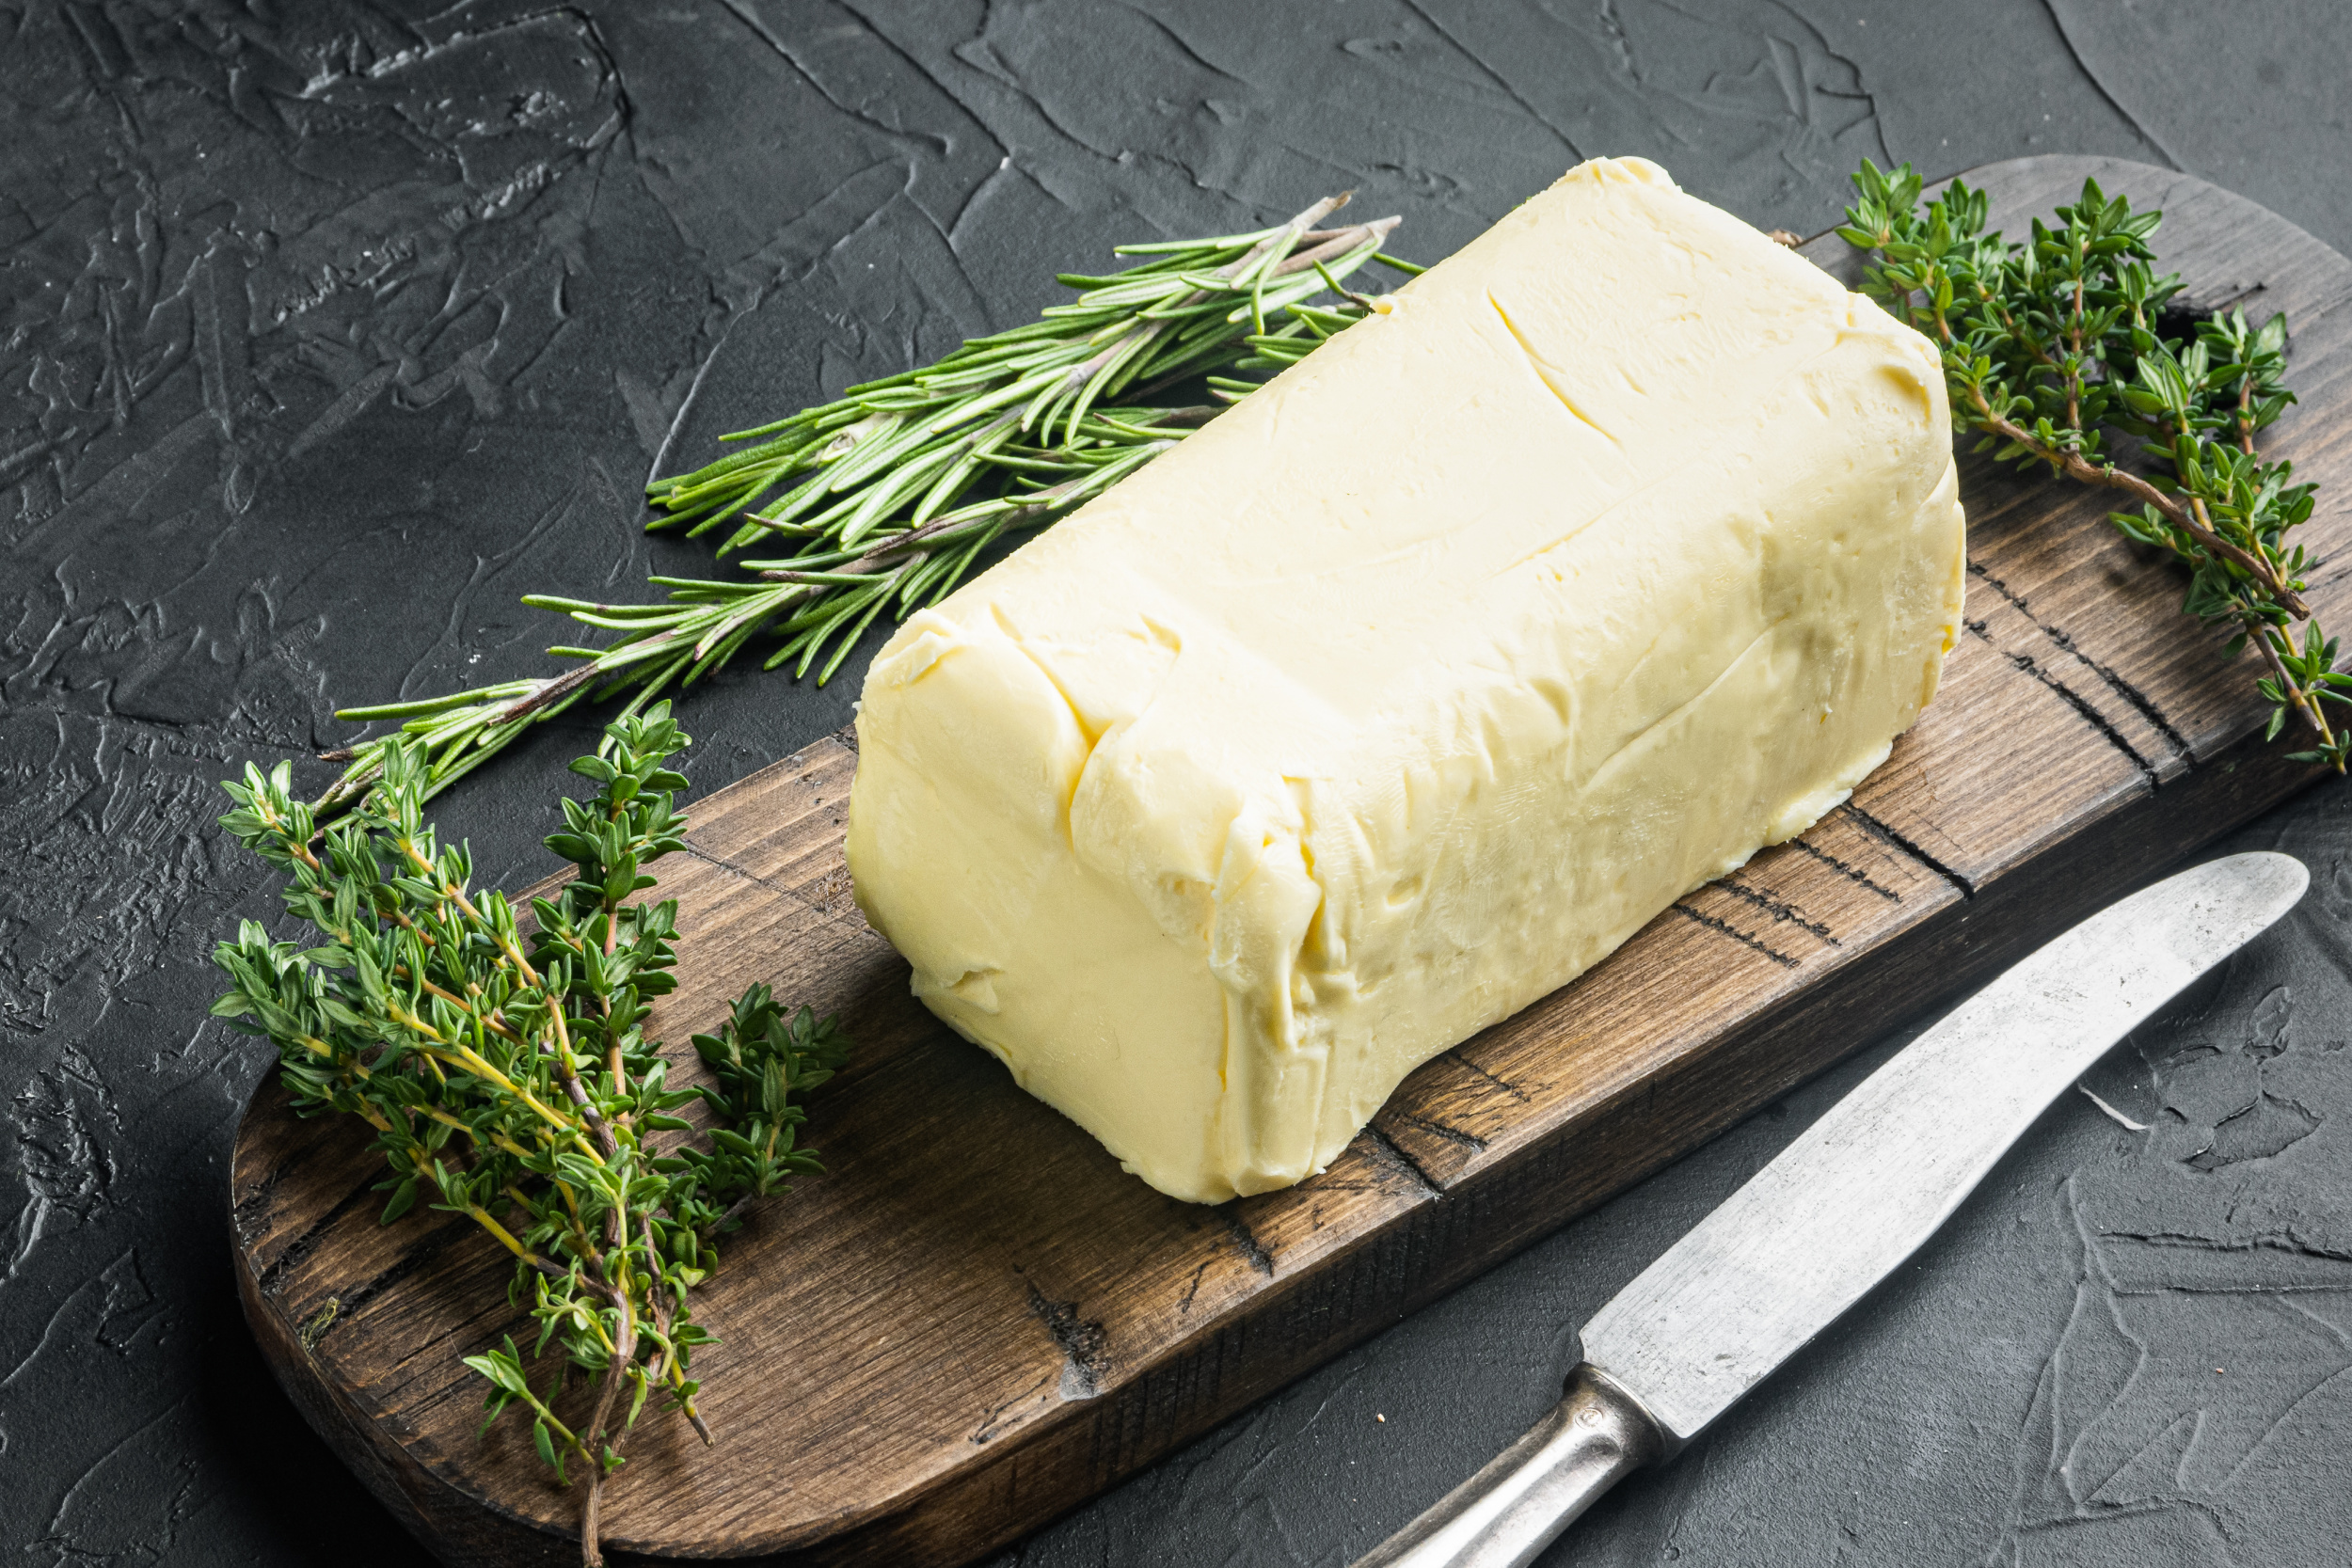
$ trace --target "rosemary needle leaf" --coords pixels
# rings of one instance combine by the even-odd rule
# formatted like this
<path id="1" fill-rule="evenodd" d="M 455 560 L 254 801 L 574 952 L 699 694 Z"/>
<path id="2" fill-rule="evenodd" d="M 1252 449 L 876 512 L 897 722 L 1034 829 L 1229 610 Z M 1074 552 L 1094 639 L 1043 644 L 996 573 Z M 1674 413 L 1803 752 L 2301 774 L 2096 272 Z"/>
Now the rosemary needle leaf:
<path id="1" fill-rule="evenodd" d="M 1308 302 L 1374 261 L 1408 275 L 1421 270 L 1382 251 L 1399 219 L 1322 228 L 1346 197 L 1315 202 L 1287 223 L 1253 232 L 1118 247 L 1137 264 L 1111 275 L 1063 275 L 1077 297 L 1023 326 L 968 341 L 937 361 L 850 388 L 836 400 L 722 438 L 735 449 L 698 470 L 648 484 L 654 523 L 697 535 L 733 525 L 719 555 L 780 545 L 793 553 L 741 563 L 757 576 L 735 579 L 650 578 L 662 598 L 631 606 L 534 594 L 524 602 L 620 636 L 601 649 L 562 644 L 549 652 L 581 662 L 566 673 L 406 702 L 339 710 L 342 719 L 400 721 L 400 730 L 328 754 L 346 768 L 311 808 L 321 821 L 363 802 L 383 782 L 391 750 L 404 748 L 421 801 L 432 798 L 539 722 L 579 704 L 632 692 L 623 715 L 638 714 L 656 693 L 716 672 L 759 637 L 781 640 L 761 667 L 828 679 L 883 611 L 901 617 L 953 592 L 993 541 L 1046 525 L 1132 472 L 1365 312 L 1361 294 L 1315 307 Z M 1159 408 L 1144 400 L 1190 378 L 1206 377 L 1213 403 Z"/>

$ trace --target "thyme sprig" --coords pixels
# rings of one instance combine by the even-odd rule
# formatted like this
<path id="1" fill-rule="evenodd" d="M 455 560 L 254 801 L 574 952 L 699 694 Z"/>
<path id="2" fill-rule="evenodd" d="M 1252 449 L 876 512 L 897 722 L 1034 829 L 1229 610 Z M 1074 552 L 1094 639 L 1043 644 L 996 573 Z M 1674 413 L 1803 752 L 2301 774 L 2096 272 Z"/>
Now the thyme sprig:
<path id="1" fill-rule="evenodd" d="M 1078 296 L 1021 328 L 968 341 L 937 362 L 851 388 L 837 400 L 722 439 L 751 444 L 698 470 L 648 485 L 655 529 L 681 527 L 692 536 L 733 525 L 718 547 L 723 558 L 763 546 L 781 553 L 743 556 L 738 578 L 651 578 L 659 601 L 617 604 L 535 594 L 523 601 L 616 636 L 600 646 L 557 645 L 549 653 L 581 661 L 569 671 L 423 699 L 338 710 L 346 721 L 392 721 L 421 756 L 428 799 L 484 764 L 529 727 L 581 703 L 629 694 L 622 717 L 727 664 L 756 638 L 778 639 L 761 667 L 828 679 L 876 617 L 901 617 L 950 593 L 989 546 L 1011 533 L 1044 526 L 1117 483 L 1367 309 L 1342 281 L 1371 262 L 1417 274 L 1381 248 L 1400 219 L 1319 228 L 1348 198 L 1317 201 L 1283 225 L 1248 233 L 1118 247 L 1137 264 L 1107 275 L 1060 275 Z M 382 778 L 388 736 L 327 754 L 347 767 L 314 806 L 323 820 L 363 798 Z M 1202 376 L 1212 403 L 1167 408 L 1140 401 Z M 1343 295 L 1336 307 L 1307 303 L 1328 288 Z"/>
<path id="2" fill-rule="evenodd" d="M 2186 337 L 2165 330 L 2166 307 L 2183 291 L 2177 275 L 2156 273 L 2151 242 L 2162 217 L 2087 182 L 2078 199 L 2016 243 L 1986 229 L 1988 196 L 1957 181 L 1922 206 L 1922 182 L 1908 165 L 1885 172 L 1865 160 L 1840 236 L 1873 256 L 1864 290 L 1939 346 L 1956 423 L 2001 460 L 2122 492 L 2136 507 L 2109 515 L 2127 538 L 2169 550 L 2191 568 L 2184 611 L 2232 631 L 2230 657 L 2253 644 L 2267 665 L 2256 687 L 2270 707 L 2265 738 L 2298 719 L 2312 739 L 2290 758 L 2346 769 L 2352 736 L 2330 724 L 2327 705 L 2352 703 L 2352 675 L 2335 670 L 2337 650 L 2301 596 L 2312 562 L 2286 535 L 2312 516 L 2315 485 L 2291 483 L 2292 464 L 2261 457 L 2255 438 L 2296 400 L 2283 380 L 2286 323 L 2282 314 L 2251 325 L 2241 308 L 2198 322 Z M 2107 444 L 2108 431 L 2134 440 L 2152 472 L 2120 466 Z"/>
<path id="3" fill-rule="evenodd" d="M 583 1466 L 582 1561 L 599 1562 L 601 1488 L 653 1393 L 709 1441 L 691 1359 L 713 1336 L 693 1320 L 691 1291 L 718 1265 L 718 1239 L 739 1227 L 746 1206 L 820 1168 L 815 1150 L 798 1145 L 803 1096 L 839 1068 L 849 1044 L 834 1021 L 787 1013 L 760 985 L 738 998 L 721 1033 L 692 1038 L 718 1085 L 673 1089 L 660 1044 L 644 1033 L 652 1000 L 675 989 L 675 901 L 642 902 L 653 863 L 683 847 L 685 820 L 673 802 L 687 780 L 666 765 L 689 742 L 660 704 L 610 725 L 605 751 L 572 764 L 598 786 L 589 800 L 564 799 L 564 828 L 546 841 L 576 872 L 557 896 L 532 900 L 532 929 L 501 891 L 474 889 L 468 847 L 442 844 L 421 814 L 429 784 L 424 749 L 398 736 L 383 749 L 383 784 L 366 804 L 321 834 L 310 808 L 291 797 L 290 768 L 247 767 L 223 827 L 290 879 L 284 903 L 316 933 L 314 946 L 276 940 L 251 920 L 215 954 L 233 986 L 211 1010 L 276 1044 L 297 1115 L 341 1112 L 367 1122 L 389 1169 L 382 1224 L 397 1221 L 419 1202 L 470 1220 L 515 1258 L 510 1302 L 528 1302 L 540 1332 L 528 1359 L 513 1340 L 464 1362 L 490 1383 L 485 1430 L 511 1406 L 524 1408 L 538 1454 L 568 1484 L 571 1465 Z M 596 1380 L 586 1419 L 566 1422 L 556 1411 L 567 1367 Z M 699 1099 L 712 1114 L 705 1143 L 677 1111 Z M 560 1350 L 553 1376 L 534 1388 L 528 1361 Z"/>

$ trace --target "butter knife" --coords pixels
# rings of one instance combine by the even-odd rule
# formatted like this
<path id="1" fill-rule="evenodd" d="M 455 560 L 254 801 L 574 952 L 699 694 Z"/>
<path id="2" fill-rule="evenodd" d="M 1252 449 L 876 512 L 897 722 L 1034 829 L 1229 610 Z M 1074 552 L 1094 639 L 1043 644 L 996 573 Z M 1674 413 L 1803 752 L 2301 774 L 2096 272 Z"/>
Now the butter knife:
<path id="1" fill-rule="evenodd" d="M 1638 1467 L 1670 1458 L 1921 1246 L 2058 1095 L 2136 1025 L 2289 911 L 2309 882 L 2302 863 L 2281 853 L 2246 853 L 2216 861 L 2153 884 L 2086 920 L 2004 973 L 1874 1072 L 1603 1307 L 1582 1329 L 1583 1362 L 1569 1376 L 1565 1400 L 1532 1431 L 1354 1568 L 1524 1568 L 1610 1486 Z"/>

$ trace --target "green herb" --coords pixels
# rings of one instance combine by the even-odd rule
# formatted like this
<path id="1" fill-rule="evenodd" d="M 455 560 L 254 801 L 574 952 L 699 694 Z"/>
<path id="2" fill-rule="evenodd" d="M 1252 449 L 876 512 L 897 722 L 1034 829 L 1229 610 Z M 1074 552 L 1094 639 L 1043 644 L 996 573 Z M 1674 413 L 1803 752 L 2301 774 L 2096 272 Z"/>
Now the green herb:
<path id="1" fill-rule="evenodd" d="M 2177 275 L 2156 275 L 2150 242 L 2162 217 L 2087 182 L 2079 199 L 2018 243 L 1986 230 L 1987 195 L 1957 182 L 1921 208 L 1922 182 L 1907 164 L 1889 174 L 1865 161 L 1840 236 L 1875 258 L 1865 290 L 1939 346 L 1957 426 L 1983 436 L 1977 450 L 2126 494 L 2137 509 L 2109 515 L 2125 536 L 2169 550 L 2191 568 L 2184 611 L 2233 630 L 2232 657 L 2251 641 L 2269 666 L 2256 686 L 2271 706 L 2266 738 L 2299 718 L 2312 743 L 2291 756 L 2345 770 L 2352 736 L 2333 730 L 2325 706 L 2352 702 L 2352 675 L 2335 671 L 2336 651 L 2300 596 L 2310 562 L 2285 536 L 2312 515 L 2315 485 L 2291 483 L 2291 464 L 2262 459 L 2255 439 L 2295 399 L 2283 381 L 2284 316 L 2251 325 L 2240 309 L 2198 323 L 2188 338 L 2163 332 L 2159 313 L 2182 290 Z M 2134 440 L 2155 470 L 2145 476 L 2118 466 L 2105 441 L 2108 430 Z"/>
<path id="2" fill-rule="evenodd" d="M 320 834 L 310 808 L 291 798 L 289 767 L 224 785 L 237 806 L 220 820 L 246 847 L 291 875 L 285 906 L 316 930 L 315 946 L 276 941 L 250 920 L 215 956 L 234 985 L 212 1011 L 275 1043 L 298 1115 L 341 1112 L 367 1121 L 390 1170 L 385 1225 L 419 1203 L 469 1218 L 516 1259 L 510 1301 L 527 1301 L 541 1329 L 532 1356 L 560 1349 L 556 1370 L 536 1389 L 515 1341 L 465 1361 L 491 1383 L 485 1429 L 513 1404 L 528 1411 L 537 1452 L 568 1483 L 574 1465 L 587 1475 L 581 1518 L 583 1562 L 598 1563 L 600 1490 L 651 1393 L 711 1438 L 697 1407 L 691 1354 L 713 1337 L 692 1320 L 691 1291 L 718 1263 L 717 1239 L 739 1227 L 744 1207 L 821 1166 L 796 1136 L 806 1117 L 795 1098 L 834 1075 L 849 1047 L 834 1021 L 785 1013 L 763 985 L 738 999 L 721 1034 L 692 1039 L 718 1086 L 673 1089 L 660 1043 L 643 1033 L 652 999 L 674 990 L 675 902 L 643 903 L 650 863 L 685 846 L 674 795 L 688 782 L 666 763 L 689 743 L 662 704 L 612 723 L 604 751 L 572 765 L 599 786 L 588 800 L 564 799 L 564 828 L 546 841 L 577 873 L 557 897 L 533 899 L 532 932 L 502 893 L 472 890 L 469 849 L 438 843 L 421 813 L 429 784 L 423 749 L 397 737 L 382 749 L 383 782 L 367 805 Z M 589 1372 L 597 1389 L 587 1419 L 566 1423 L 554 1408 L 566 1364 Z M 712 1115 L 706 1144 L 677 1112 L 698 1100 Z"/>
<path id="3" fill-rule="evenodd" d="M 691 535 L 731 526 L 719 553 L 775 549 L 739 562 L 748 576 L 720 580 L 654 577 L 660 602 L 613 605 L 543 594 L 523 601 L 618 636 L 602 647 L 557 646 L 549 652 L 582 662 L 561 675 L 517 680 L 434 698 L 340 710 L 348 721 L 395 720 L 421 760 L 422 787 L 428 799 L 487 760 L 530 726 L 581 702 L 630 693 L 624 715 L 726 664 L 755 638 L 779 639 L 762 666 L 828 678 L 878 615 L 902 617 L 951 592 L 989 546 L 1010 532 L 1041 527 L 1109 488 L 1260 384 L 1248 375 L 1283 368 L 1363 314 L 1370 302 L 1342 289 L 1342 279 L 1375 260 L 1406 274 L 1421 270 L 1381 253 L 1397 217 L 1327 230 L 1316 227 L 1348 198 L 1323 199 L 1279 227 L 1245 234 L 1118 247 L 1138 264 L 1108 276 L 1061 275 L 1079 295 L 1030 325 L 970 341 L 934 364 L 852 388 L 838 400 L 724 439 L 751 444 L 696 472 L 648 486 L 657 529 L 682 525 Z M 324 817 L 364 797 L 383 775 L 389 736 L 327 754 L 348 768 L 315 805 Z M 1172 408 L 1135 403 L 1196 377 L 1205 377 L 1212 404 Z M 1327 287 L 1343 297 L 1328 309 L 1306 304 Z"/>

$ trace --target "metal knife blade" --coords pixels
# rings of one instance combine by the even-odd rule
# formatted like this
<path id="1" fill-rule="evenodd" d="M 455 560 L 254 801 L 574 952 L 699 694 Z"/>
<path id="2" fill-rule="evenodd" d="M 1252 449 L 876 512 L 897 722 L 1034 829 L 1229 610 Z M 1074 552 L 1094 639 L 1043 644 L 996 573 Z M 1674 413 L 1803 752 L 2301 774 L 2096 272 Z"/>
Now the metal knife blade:
<path id="1" fill-rule="evenodd" d="M 2294 906 L 2309 879 L 2302 864 L 2284 855 L 2250 853 L 2202 865 L 2132 895 L 2060 936 L 1977 993 L 1858 1086 L 1597 1313 L 1582 1332 L 1585 1359 L 1639 1399 L 1674 1441 L 1689 1440 L 1922 1245 L 2044 1108 L 2133 1027 Z"/>
<path id="2" fill-rule="evenodd" d="M 2306 868 L 2288 855 L 2253 852 L 2221 859 L 2168 879 L 2089 918 L 2003 974 L 1877 1070 L 1602 1308 L 1582 1330 L 1584 1357 L 1560 1407 L 1525 1437 L 1356 1568 L 1522 1568 L 1605 1488 L 1640 1465 L 1672 1455 L 1919 1248 L 2058 1095 L 2141 1021 L 2290 910 L 2308 885 Z"/>

